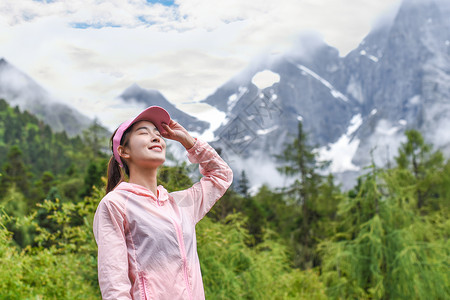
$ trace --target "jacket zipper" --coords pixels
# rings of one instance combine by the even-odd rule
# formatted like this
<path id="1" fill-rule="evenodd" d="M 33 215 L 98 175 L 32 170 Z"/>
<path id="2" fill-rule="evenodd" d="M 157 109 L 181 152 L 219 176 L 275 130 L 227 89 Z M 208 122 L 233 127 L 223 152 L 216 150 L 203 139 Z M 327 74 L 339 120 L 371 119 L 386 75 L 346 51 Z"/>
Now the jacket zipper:
<path id="1" fill-rule="evenodd" d="M 182 257 L 184 274 L 185 282 L 186 287 L 188 291 L 189 299 L 191 300 L 193 299 L 191 290 L 188 278 L 187 261 L 185 247 L 181 229 L 177 222 L 171 217 L 173 223 L 175 227 L 180 246 L 180 249 Z"/>
<path id="2" fill-rule="evenodd" d="M 147 298 L 147 289 L 145 283 L 145 279 L 143 275 L 144 274 L 139 274 L 139 279 L 140 279 L 143 291 L 143 297 L 140 297 L 144 300 L 148 299 Z"/>

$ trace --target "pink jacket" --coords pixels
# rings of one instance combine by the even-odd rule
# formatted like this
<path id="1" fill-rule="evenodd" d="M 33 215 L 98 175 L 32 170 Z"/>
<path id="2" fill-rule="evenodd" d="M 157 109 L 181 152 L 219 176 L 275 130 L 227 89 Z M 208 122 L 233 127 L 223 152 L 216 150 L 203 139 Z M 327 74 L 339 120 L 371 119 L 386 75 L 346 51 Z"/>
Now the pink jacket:
<path id="1" fill-rule="evenodd" d="M 98 277 L 103 299 L 187 299 L 191 300 L 204 299 L 204 292 L 196 244 L 195 226 L 225 192 L 231 184 L 233 176 L 231 169 L 207 143 L 197 140 L 194 146 L 188 150 L 188 158 L 193 163 L 199 163 L 200 171 L 204 177 L 190 188 L 182 191 L 168 193 L 160 184 L 157 197 L 149 190 L 139 185 L 122 182 L 102 199 L 97 209 L 94 219 L 94 233 L 98 248 Z"/>

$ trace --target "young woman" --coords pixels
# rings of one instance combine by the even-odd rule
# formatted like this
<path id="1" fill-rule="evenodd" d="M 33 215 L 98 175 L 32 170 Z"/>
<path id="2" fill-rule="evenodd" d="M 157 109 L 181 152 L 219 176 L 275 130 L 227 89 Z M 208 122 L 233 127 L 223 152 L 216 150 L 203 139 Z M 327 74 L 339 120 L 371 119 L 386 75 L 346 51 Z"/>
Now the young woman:
<path id="1" fill-rule="evenodd" d="M 112 137 L 112 155 L 108 168 L 107 194 L 99 203 L 94 219 L 94 233 L 98 248 L 98 276 L 103 299 L 188 299 L 192 300 L 205 299 L 196 245 L 195 226 L 225 192 L 232 183 L 232 171 L 211 146 L 203 141 L 195 139 L 179 124 L 173 120 L 163 108 L 153 106 L 146 109 L 135 118 L 121 124 Z M 189 189 L 170 193 L 162 186 L 157 184 L 157 170 L 165 160 L 166 143 L 163 138 L 171 139 L 180 142 L 186 149 L 189 160 L 193 163 L 198 163 L 203 177 Z M 125 182 L 124 171 L 129 179 Z"/>

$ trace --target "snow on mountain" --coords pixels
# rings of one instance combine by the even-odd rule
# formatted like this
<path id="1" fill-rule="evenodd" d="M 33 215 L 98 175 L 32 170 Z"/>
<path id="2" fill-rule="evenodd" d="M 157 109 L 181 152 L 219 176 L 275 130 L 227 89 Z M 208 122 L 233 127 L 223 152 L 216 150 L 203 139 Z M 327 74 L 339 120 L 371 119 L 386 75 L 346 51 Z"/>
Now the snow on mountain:
<path id="1" fill-rule="evenodd" d="M 227 110 L 228 112 L 232 111 L 235 105 L 240 99 L 248 90 L 246 87 L 239 87 L 238 90 L 238 92 L 231 95 L 228 98 L 227 106 L 228 110 Z"/>
<path id="2" fill-rule="evenodd" d="M 340 57 L 338 51 L 315 36 L 300 37 L 298 45 L 283 55 L 269 56 L 249 65 L 247 69 L 233 77 L 200 103 L 192 104 L 199 108 L 195 117 L 183 112 L 169 102 L 161 93 L 134 85 L 125 90 L 120 97 L 125 101 L 142 106 L 159 105 L 167 108 L 172 117 L 184 125 L 197 136 L 211 142 L 235 171 L 237 181 L 241 171 L 245 170 L 252 185 L 258 186 L 264 183 L 274 186 L 284 185 L 287 181 L 277 171 L 278 162 L 276 158 L 294 138 L 300 121 L 311 145 L 317 149 L 320 158 L 332 160 L 330 167 L 345 188 L 352 187 L 355 179 L 372 160 L 380 166 L 392 162 L 399 146 L 405 141 L 404 131 L 412 128 L 420 130 L 427 141 L 450 156 L 450 8 L 450 0 L 403 0 L 393 11 L 383 18 L 354 50 L 344 57 Z M 73 133 L 79 132 L 90 121 L 74 110 L 59 103 L 35 82 L 2 59 L 0 63 L 0 97 L 35 114 L 56 128 Z"/>
<path id="3" fill-rule="evenodd" d="M 214 146 L 220 148 L 238 174 L 243 170 L 255 173 L 248 177 L 253 185 L 265 183 L 271 184 L 283 182 L 276 170 L 277 163 L 275 156 L 281 153 L 285 144 L 291 142 L 296 134 L 298 120 L 302 122 L 310 144 L 315 146 L 321 158 L 333 160 L 329 168 L 346 188 L 352 187 L 355 179 L 372 160 L 381 166 L 392 162 L 398 148 L 405 141 L 404 130 L 412 128 L 420 130 L 426 140 L 450 155 L 450 33 L 450 2 L 439 0 L 404 0 L 366 36 L 359 46 L 345 57 L 340 57 L 336 49 L 316 40 L 312 50 L 307 42 L 286 54 L 268 58 L 258 65 L 253 64 L 246 70 L 231 79 L 203 101 L 226 114 L 225 121 L 214 132 Z M 258 80 L 262 73 L 277 79 L 262 85 Z"/>
<path id="4" fill-rule="evenodd" d="M 314 72 L 306 67 L 302 65 L 297 65 L 297 67 L 301 70 L 303 75 L 309 75 L 316 79 L 317 80 L 330 90 L 330 94 L 331 93 L 333 97 L 340 99 L 348 103 L 349 99 L 340 92 L 333 87 L 328 81 L 324 79 Z"/>
<path id="5" fill-rule="evenodd" d="M 379 58 L 373 55 L 368 54 L 366 51 L 367 50 L 361 50 L 360 52 L 360 56 L 361 55 L 365 56 L 374 62 L 378 62 Z"/>
<path id="6" fill-rule="evenodd" d="M 352 160 L 358 148 L 360 141 L 358 138 L 352 136 L 355 132 L 361 125 L 363 121 L 362 122 L 361 114 L 357 114 L 351 119 L 350 124 L 348 128 L 346 133 L 340 137 L 337 141 L 333 143 L 318 149 L 319 160 L 326 160 L 331 162 L 329 169 L 332 173 L 339 173 L 347 171 L 360 171 L 361 167 L 353 164 Z"/>

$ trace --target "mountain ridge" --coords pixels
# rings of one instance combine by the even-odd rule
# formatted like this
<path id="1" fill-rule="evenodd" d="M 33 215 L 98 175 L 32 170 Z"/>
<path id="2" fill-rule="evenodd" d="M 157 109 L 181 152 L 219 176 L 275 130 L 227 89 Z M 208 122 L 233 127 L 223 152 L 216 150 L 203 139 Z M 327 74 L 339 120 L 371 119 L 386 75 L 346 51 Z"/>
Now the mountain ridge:
<path id="1" fill-rule="evenodd" d="M 153 105 L 164 107 L 169 113 L 171 117 L 179 122 L 185 126 L 187 130 L 201 134 L 210 126 L 207 122 L 200 120 L 180 110 L 163 96 L 158 90 L 150 89 L 145 89 L 141 87 L 135 83 L 126 89 L 119 97 L 126 102 L 131 103 L 134 101 L 138 103 L 143 104 L 146 106 L 155 106 Z"/>
<path id="2" fill-rule="evenodd" d="M 227 113 L 227 119 L 215 132 L 217 137 L 214 145 L 224 150 L 239 171 L 249 168 L 246 160 L 254 161 L 255 157 L 260 157 L 260 161 L 272 164 L 271 173 L 276 174 L 276 163 L 272 157 L 280 152 L 280 145 L 291 142 L 296 130 L 295 123 L 302 119 L 304 129 L 309 135 L 310 143 L 316 146 L 321 157 L 347 161 L 340 171 L 340 181 L 352 182 L 373 159 L 379 165 L 384 165 L 392 161 L 397 149 L 404 140 L 404 130 L 417 129 L 423 133 L 426 141 L 440 148 L 445 154 L 450 155 L 450 137 L 444 133 L 450 128 L 450 22 L 443 12 L 450 12 L 450 4 L 443 1 L 428 1 L 405 0 L 400 5 L 394 18 L 370 32 L 356 48 L 344 57 L 340 57 L 337 49 L 325 44 L 317 48 L 311 57 L 290 55 L 282 56 L 256 68 L 244 70 L 241 81 L 231 79 L 203 101 Z M 280 81 L 265 89 L 258 89 L 252 82 L 252 77 L 265 69 L 280 75 Z M 264 121 L 255 126 L 249 107 Z M 239 95 L 229 112 L 227 108 L 234 95 Z M 251 176 L 261 183 L 260 174 L 256 173 Z M 270 112 L 270 106 L 279 111 L 278 115 Z M 264 110 L 266 115 L 261 117 Z"/>
<path id="3" fill-rule="evenodd" d="M 92 124 L 91 120 L 77 110 L 59 101 L 52 96 L 33 79 L 12 65 L 5 58 L 0 58 L 0 98 L 4 99 L 12 106 L 18 106 L 22 111 L 26 110 L 51 126 L 54 131 L 65 131 L 70 136 L 74 136 L 80 134 Z"/>

